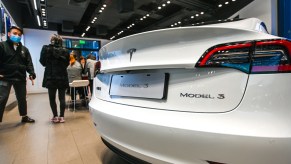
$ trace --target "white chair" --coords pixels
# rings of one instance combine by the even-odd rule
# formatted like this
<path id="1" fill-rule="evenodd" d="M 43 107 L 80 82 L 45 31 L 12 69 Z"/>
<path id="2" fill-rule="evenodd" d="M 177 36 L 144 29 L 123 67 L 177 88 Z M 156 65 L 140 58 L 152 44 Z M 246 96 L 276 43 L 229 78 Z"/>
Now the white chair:
<path id="1" fill-rule="evenodd" d="M 74 106 L 74 110 L 75 112 L 76 100 L 76 88 L 81 87 L 85 88 L 84 89 L 85 101 L 87 101 L 87 100 L 86 99 L 86 95 L 88 95 L 88 88 L 87 88 L 89 84 L 89 80 L 74 80 L 73 82 L 69 83 L 70 89 L 70 96 L 71 94 L 71 89 L 73 88 L 74 97 L 73 101 L 71 98 L 71 103 L 72 101 Z M 89 104 L 86 102 L 86 106 L 87 105 Z"/>

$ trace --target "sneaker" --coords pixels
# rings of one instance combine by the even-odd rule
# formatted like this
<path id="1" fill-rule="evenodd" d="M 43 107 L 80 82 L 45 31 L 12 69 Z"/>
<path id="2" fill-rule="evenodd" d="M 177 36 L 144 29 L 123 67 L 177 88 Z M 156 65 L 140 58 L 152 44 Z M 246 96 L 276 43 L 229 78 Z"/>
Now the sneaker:
<path id="1" fill-rule="evenodd" d="M 27 116 L 23 116 L 21 122 L 26 123 L 34 123 L 35 121 L 35 120 Z"/>
<path id="2" fill-rule="evenodd" d="M 51 122 L 56 123 L 60 122 L 59 121 L 58 117 L 53 117 L 51 120 Z"/>
<path id="3" fill-rule="evenodd" d="M 59 117 L 59 121 L 60 123 L 64 123 L 65 122 L 64 117 Z"/>

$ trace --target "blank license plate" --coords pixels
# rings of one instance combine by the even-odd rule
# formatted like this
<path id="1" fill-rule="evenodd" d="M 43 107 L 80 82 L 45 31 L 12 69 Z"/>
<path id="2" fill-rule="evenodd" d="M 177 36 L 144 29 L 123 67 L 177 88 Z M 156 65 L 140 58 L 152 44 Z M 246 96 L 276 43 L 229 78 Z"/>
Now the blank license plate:
<path id="1" fill-rule="evenodd" d="M 162 73 L 144 73 L 142 74 L 131 74 L 117 75 L 113 75 L 111 83 L 110 94 L 112 96 L 117 96 L 136 97 L 145 98 L 162 99 L 164 96 L 165 86 L 166 74 Z"/>

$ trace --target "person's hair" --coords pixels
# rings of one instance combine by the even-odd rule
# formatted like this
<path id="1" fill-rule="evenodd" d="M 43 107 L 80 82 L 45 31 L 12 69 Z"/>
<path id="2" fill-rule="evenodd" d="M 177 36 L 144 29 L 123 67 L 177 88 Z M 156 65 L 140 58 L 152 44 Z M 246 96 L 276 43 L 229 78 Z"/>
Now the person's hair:
<path id="1" fill-rule="evenodd" d="M 16 29 L 20 31 L 22 35 L 23 33 L 23 31 L 20 27 L 16 26 L 11 26 L 9 30 L 10 33 L 12 29 Z"/>
<path id="2" fill-rule="evenodd" d="M 73 66 L 75 64 L 76 60 L 76 56 L 73 51 L 70 53 L 70 65 Z"/>
<path id="3" fill-rule="evenodd" d="M 81 55 L 79 58 L 79 61 L 83 60 L 84 58 L 85 60 L 84 56 Z"/>
<path id="4" fill-rule="evenodd" d="M 91 59 L 92 54 L 88 54 L 86 58 L 87 59 Z"/>
<path id="5" fill-rule="evenodd" d="M 96 60 L 96 59 L 95 55 L 91 54 L 88 54 L 87 59 Z"/>
<path id="6" fill-rule="evenodd" d="M 56 34 L 54 34 L 53 36 L 52 34 L 50 41 L 53 41 L 54 40 L 56 45 L 61 46 L 62 46 L 62 40 L 61 36 L 60 36 Z"/>

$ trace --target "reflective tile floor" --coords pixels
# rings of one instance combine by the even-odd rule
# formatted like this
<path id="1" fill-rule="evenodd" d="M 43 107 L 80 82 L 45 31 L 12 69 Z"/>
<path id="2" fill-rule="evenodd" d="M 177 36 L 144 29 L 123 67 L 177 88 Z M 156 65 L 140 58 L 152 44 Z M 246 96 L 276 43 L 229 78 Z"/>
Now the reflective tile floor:
<path id="1" fill-rule="evenodd" d="M 65 115 L 66 123 L 59 123 L 55 124 L 50 122 L 52 115 L 50 108 L 47 94 L 33 94 L 27 96 L 28 104 L 28 115 L 35 119 L 37 123 L 31 124 L 24 124 L 20 123 L 20 118 L 17 107 L 5 111 L 2 123 L 0 123 L 0 163 L 3 164 L 104 164 L 128 164 L 116 155 L 105 146 L 101 140 L 92 123 L 88 109 L 77 107 L 75 112 L 66 110 Z"/>

